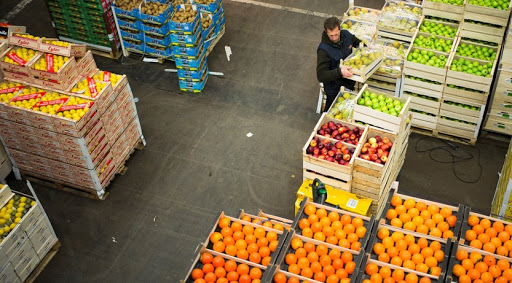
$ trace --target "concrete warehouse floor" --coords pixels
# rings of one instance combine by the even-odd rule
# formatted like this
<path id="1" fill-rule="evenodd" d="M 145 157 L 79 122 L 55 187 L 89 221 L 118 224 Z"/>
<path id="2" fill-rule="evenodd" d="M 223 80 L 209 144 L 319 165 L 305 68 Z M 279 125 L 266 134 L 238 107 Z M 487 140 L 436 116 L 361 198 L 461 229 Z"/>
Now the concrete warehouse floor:
<path id="1" fill-rule="evenodd" d="M 319 117 L 315 112 L 318 90 L 315 72 L 316 52 L 322 30 L 323 17 L 225 0 L 226 33 L 208 59 L 210 70 L 224 72 L 224 77 L 210 77 L 203 95 L 179 93 L 177 74 L 163 72 L 164 68 L 173 68 L 175 64 L 168 62 L 162 65 L 129 59 L 123 62 L 95 56 L 99 68 L 127 75 L 135 96 L 139 98 L 137 108 L 148 147 L 135 152 L 127 164 L 128 170 L 123 176 L 117 176 L 109 188 L 110 196 L 104 201 L 96 201 L 34 185 L 62 244 L 61 249 L 38 278 L 38 282 L 176 282 L 184 277 L 191 265 L 196 246 L 207 239 L 208 231 L 221 210 L 234 217 L 240 208 L 254 214 L 259 210 L 292 219 L 296 191 L 302 182 L 302 161 L 301 150 Z M 488 213 L 508 144 L 484 138 L 479 139 L 476 147 L 460 145 L 454 153 L 462 155 L 463 149 L 475 155 L 480 152 L 481 176 L 475 184 L 464 184 L 453 175 L 452 165 L 433 162 L 427 153 L 416 152 L 415 145 L 422 149 L 446 145 L 439 140 L 412 134 L 404 166 L 400 176 L 400 190 L 451 203 L 462 203 Z M 7 17 L 12 24 L 26 25 L 32 35 L 55 36 L 43 0 L 20 1 L 27 6 L 16 13 L 8 14 L 18 4 L 18 0 L 2 0 L 0 4 L 0 18 Z M 347 8 L 347 1 L 261 0 L 267 3 L 277 4 L 324 13 L 341 15 Z M 476 179 L 479 171 L 478 158 L 456 164 L 455 169 L 463 179 Z M 381 9 L 383 1 L 356 1 L 357 5 Z M 15 189 L 26 190 L 24 182 L 16 181 L 11 174 L 7 182 Z M 452 160 L 444 151 L 435 151 L 434 158 Z M 228 63 L 224 51 L 225 44 L 231 46 L 233 53 Z M 254 135 L 250 138 L 245 135 L 250 132 Z"/>

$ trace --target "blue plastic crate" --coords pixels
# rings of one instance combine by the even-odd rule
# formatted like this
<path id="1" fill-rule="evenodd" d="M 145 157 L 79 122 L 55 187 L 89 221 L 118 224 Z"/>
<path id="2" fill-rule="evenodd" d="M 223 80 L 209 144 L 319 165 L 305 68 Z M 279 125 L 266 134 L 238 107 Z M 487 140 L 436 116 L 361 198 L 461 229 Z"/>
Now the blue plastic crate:
<path id="1" fill-rule="evenodd" d="M 142 41 L 144 37 L 143 33 L 139 30 L 129 29 L 124 29 L 120 28 L 120 34 L 122 38 L 128 39 L 132 39 Z"/>
<path id="2" fill-rule="evenodd" d="M 167 3 L 172 4 L 171 1 L 167 0 L 152 0 L 153 2 L 157 2 L 165 4 Z"/>
<path id="3" fill-rule="evenodd" d="M 186 58 L 184 57 L 192 58 L 196 58 L 200 57 L 202 50 L 203 52 L 203 47 L 204 39 L 201 37 L 199 37 L 199 43 L 194 46 L 191 47 L 183 45 L 172 45 L 172 47 L 173 53 L 181 58 Z"/>
<path id="4" fill-rule="evenodd" d="M 172 12 L 172 4 L 169 4 L 168 8 L 162 13 L 160 15 L 156 16 L 144 14 L 141 11 L 140 17 L 143 22 L 157 23 L 161 24 L 166 23 L 166 22 L 171 14 Z M 152 0 L 154 1 L 147 1 L 150 2 L 157 2 L 164 3 L 160 1 L 156 1 Z"/>
<path id="5" fill-rule="evenodd" d="M 177 70 L 179 80 L 192 81 L 201 81 L 205 72 L 209 72 L 208 66 L 207 65 L 206 60 L 205 60 L 198 70 L 180 69 Z"/>
<path id="6" fill-rule="evenodd" d="M 222 4 L 221 0 L 216 0 L 215 2 L 207 5 L 204 4 L 194 3 L 196 6 L 197 4 L 198 10 L 202 11 L 215 12 L 218 8 L 222 6 Z"/>
<path id="7" fill-rule="evenodd" d="M 144 47 L 145 47 L 145 52 L 146 54 L 150 54 L 159 57 L 168 58 L 172 56 L 172 50 L 169 48 L 164 49 L 166 50 L 162 50 L 155 48 L 157 46 L 154 46 L 146 44 Z"/>
<path id="8" fill-rule="evenodd" d="M 124 10 L 117 7 L 113 4 L 115 14 L 119 17 L 126 17 L 135 19 L 139 19 L 139 11 L 138 9 L 134 9 L 131 11 Z"/>
<path id="9" fill-rule="evenodd" d="M 223 16 L 220 21 L 219 21 L 215 27 L 215 35 L 216 35 L 222 31 L 224 29 L 225 25 L 225 19 Z"/>
<path id="10" fill-rule="evenodd" d="M 144 33 L 144 37 L 146 44 L 150 44 L 162 46 L 167 47 L 171 44 L 171 40 L 169 35 L 164 36 L 162 35 L 158 35 L 151 33 Z"/>
<path id="11" fill-rule="evenodd" d="M 167 24 L 165 23 L 158 26 L 160 27 L 154 27 L 149 25 L 149 23 L 144 23 L 143 21 L 142 26 L 142 28 L 145 33 L 151 33 L 159 35 L 166 36 L 169 32 L 169 28 Z"/>
<path id="12" fill-rule="evenodd" d="M 194 58 L 176 57 L 175 55 L 174 58 L 177 69 L 183 69 L 194 70 L 192 71 L 198 70 L 201 68 L 202 64 L 206 62 L 206 50 L 203 46 L 203 48 L 198 57 Z"/>
<path id="13" fill-rule="evenodd" d="M 129 51 L 139 52 L 139 53 L 143 52 L 144 48 L 143 44 L 140 41 L 137 45 L 135 42 L 129 41 L 123 39 L 123 44 L 126 50 L 127 49 Z"/>
<path id="14" fill-rule="evenodd" d="M 180 90 L 186 92 L 190 92 L 197 93 L 201 92 L 204 88 L 209 76 L 209 72 L 205 72 L 203 75 L 203 79 L 193 82 L 194 81 L 179 80 Z"/>
<path id="15" fill-rule="evenodd" d="M 201 24 L 198 24 L 195 31 L 190 34 L 170 33 L 170 36 L 172 44 L 176 45 L 185 44 L 192 44 L 196 43 L 198 39 L 202 34 Z"/>
<path id="16" fill-rule="evenodd" d="M 130 20 L 118 18 L 118 24 L 120 27 L 124 27 L 137 30 L 141 30 L 142 28 L 142 22 L 139 20 L 132 21 Z"/>
<path id="17" fill-rule="evenodd" d="M 171 20 L 169 22 L 169 27 L 171 31 L 185 31 L 190 32 L 194 31 L 195 27 L 198 23 L 200 15 L 199 14 L 199 10 L 195 18 L 192 22 L 182 23 L 172 21 L 172 17 L 173 17 L 175 13 L 177 13 L 180 9 L 185 8 L 185 5 L 181 4 L 176 7 L 176 9 L 171 16 Z M 192 9 L 197 11 L 197 7 L 196 5 L 192 5 Z"/>

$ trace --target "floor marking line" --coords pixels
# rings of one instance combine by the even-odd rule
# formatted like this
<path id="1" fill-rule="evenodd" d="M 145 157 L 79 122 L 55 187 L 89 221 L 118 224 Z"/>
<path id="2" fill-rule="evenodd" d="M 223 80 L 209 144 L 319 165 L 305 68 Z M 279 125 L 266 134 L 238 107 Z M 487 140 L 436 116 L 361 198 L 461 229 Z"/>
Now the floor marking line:
<path id="1" fill-rule="evenodd" d="M 34 0 L 23 0 L 19 3 L 1 20 L 0 21 L 4 22 L 8 22 L 22 10 L 26 7 L 25 6 L 32 2 Z"/>
<path id="2" fill-rule="evenodd" d="M 261 6 L 269 8 L 275 9 L 292 12 L 308 15 L 316 16 L 324 18 L 334 17 L 337 15 L 332 15 L 320 12 L 291 7 L 274 4 L 267 3 L 253 0 L 231 0 L 232 2 L 236 2 L 250 4 Z"/>

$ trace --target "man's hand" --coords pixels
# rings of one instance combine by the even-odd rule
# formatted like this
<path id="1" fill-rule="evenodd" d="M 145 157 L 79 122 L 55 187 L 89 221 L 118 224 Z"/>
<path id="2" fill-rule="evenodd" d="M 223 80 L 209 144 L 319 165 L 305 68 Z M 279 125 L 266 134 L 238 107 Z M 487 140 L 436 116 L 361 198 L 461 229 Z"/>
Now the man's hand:
<path id="1" fill-rule="evenodd" d="M 342 66 L 341 71 L 343 77 L 350 77 L 354 74 L 350 71 L 352 68 L 347 66 Z"/>

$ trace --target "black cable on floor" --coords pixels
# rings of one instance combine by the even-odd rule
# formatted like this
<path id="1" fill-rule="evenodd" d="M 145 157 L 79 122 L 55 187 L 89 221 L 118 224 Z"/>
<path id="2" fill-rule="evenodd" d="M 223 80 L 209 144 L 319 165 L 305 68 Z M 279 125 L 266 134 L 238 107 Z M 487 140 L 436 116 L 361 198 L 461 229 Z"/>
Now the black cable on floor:
<path id="1" fill-rule="evenodd" d="M 449 142 L 441 139 L 436 139 L 440 141 L 447 145 L 434 147 L 427 149 L 419 149 L 419 143 L 423 140 L 430 138 L 431 139 L 435 139 L 429 137 L 421 137 L 416 143 L 415 147 L 415 151 L 419 153 L 429 152 L 430 159 L 436 162 L 445 164 L 450 162 L 452 165 L 452 170 L 455 177 L 462 182 L 467 183 L 476 183 L 480 180 L 482 173 L 482 168 L 480 158 L 480 151 L 477 147 L 476 149 L 478 153 L 478 165 L 480 169 L 477 177 L 474 181 L 470 180 L 465 180 L 457 175 L 456 166 L 457 163 L 471 160 L 475 158 L 475 156 L 458 145 Z M 432 154 L 437 151 L 442 151 L 447 152 L 450 156 L 452 160 L 442 160 L 436 159 Z M 456 153 L 465 153 L 465 156 L 458 156 Z"/>

